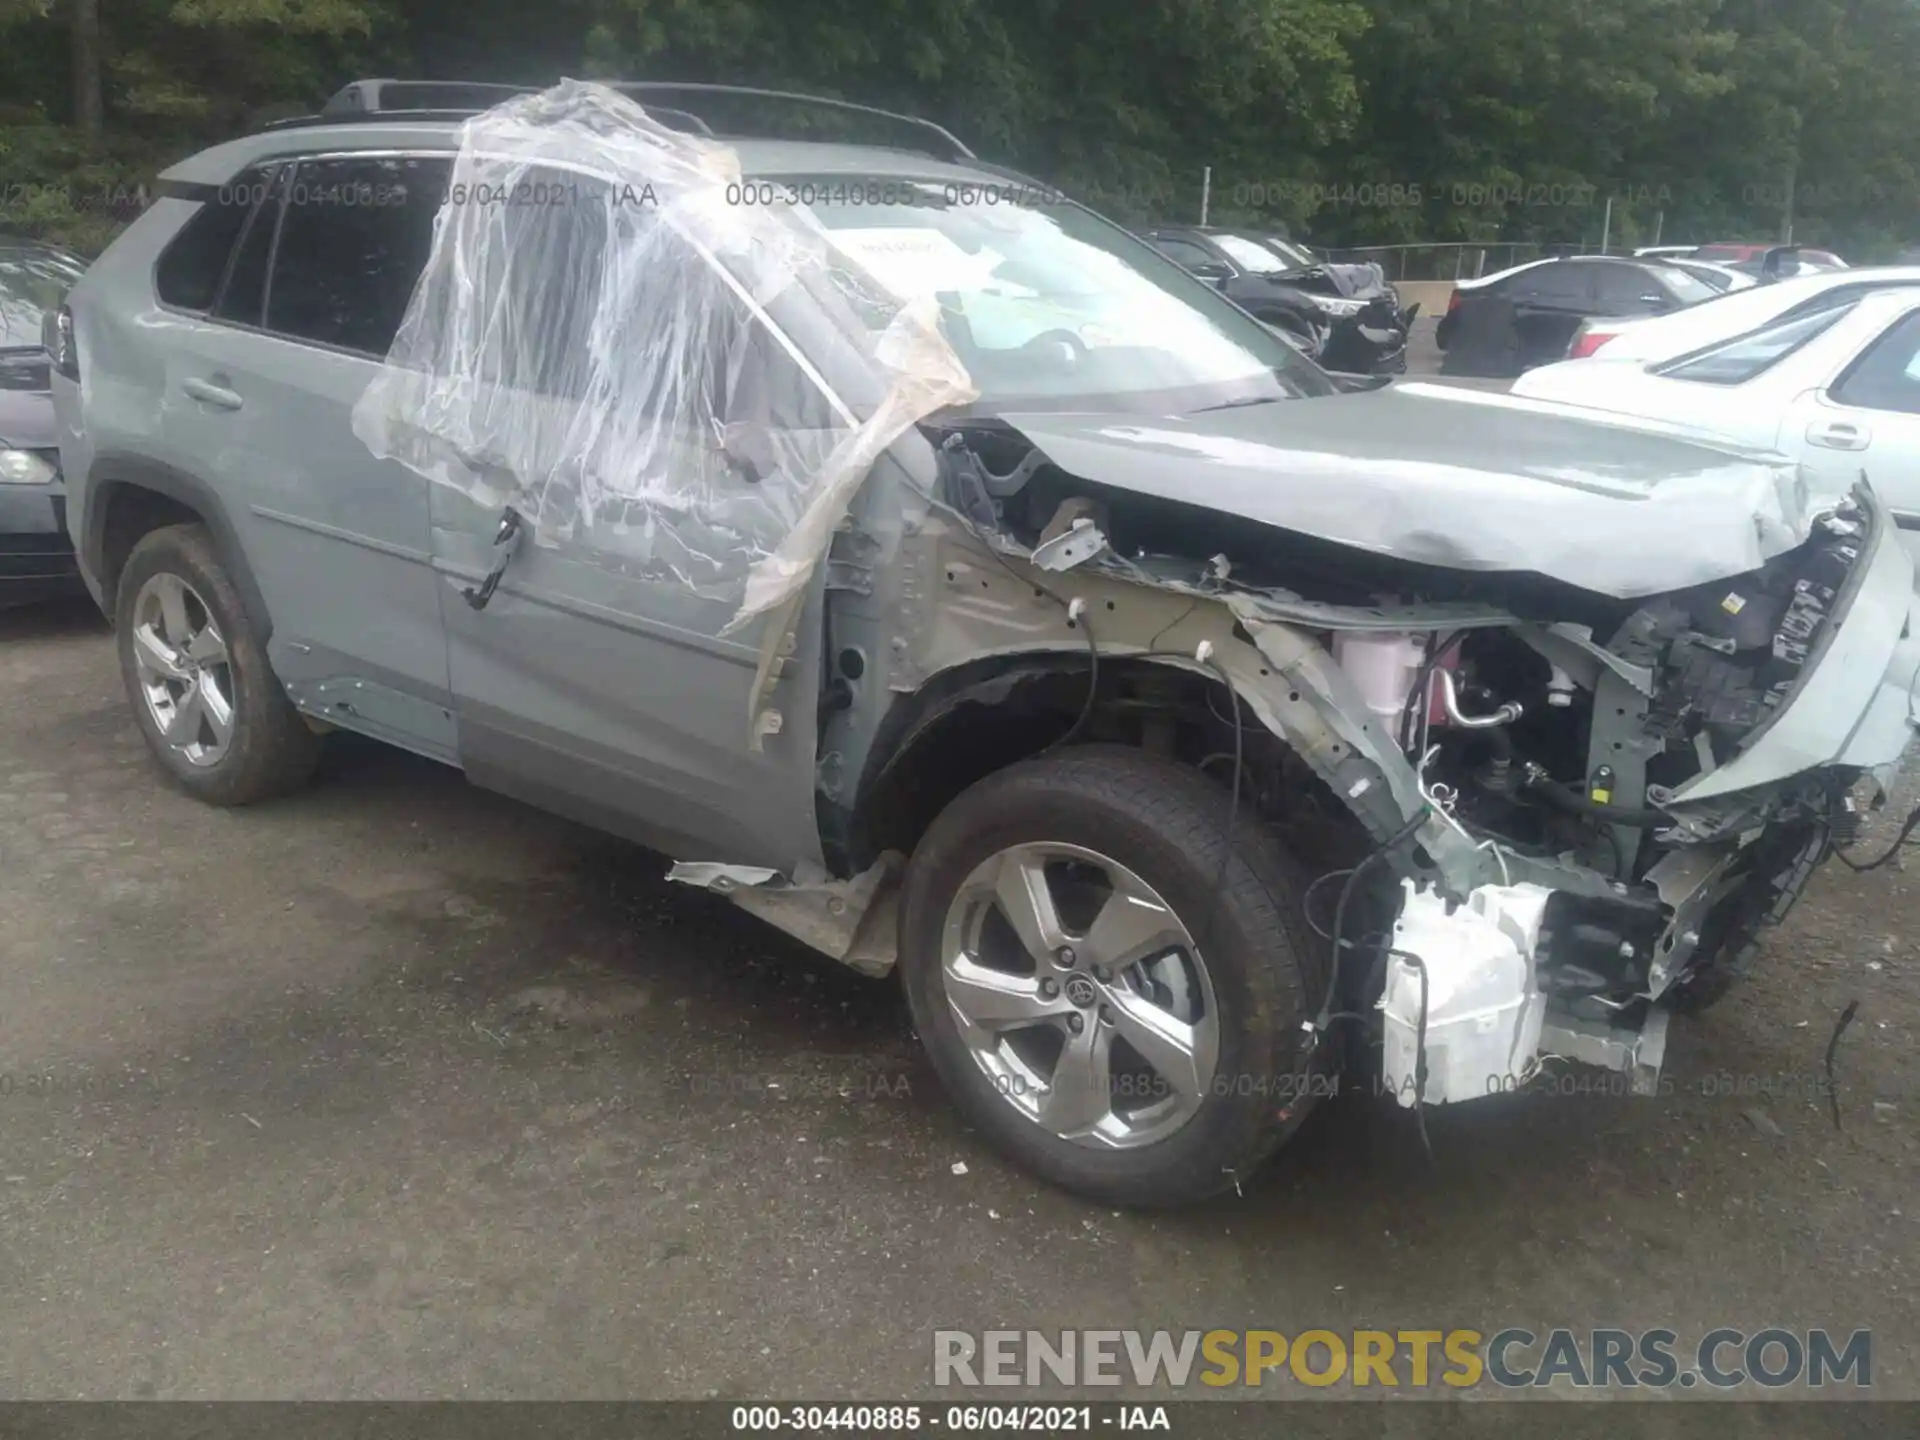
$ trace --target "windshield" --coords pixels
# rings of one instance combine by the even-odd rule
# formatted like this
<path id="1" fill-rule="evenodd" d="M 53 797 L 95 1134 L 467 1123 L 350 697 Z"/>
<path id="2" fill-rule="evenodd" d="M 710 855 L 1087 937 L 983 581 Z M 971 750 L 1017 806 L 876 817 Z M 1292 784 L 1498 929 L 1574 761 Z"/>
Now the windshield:
<path id="1" fill-rule="evenodd" d="M 888 181 L 876 204 L 872 186 L 852 187 L 842 179 L 786 179 L 778 185 L 810 202 L 801 208 L 819 222 L 831 242 L 902 300 L 931 295 L 940 302 L 942 332 L 968 368 L 984 410 L 1076 406 L 1176 414 L 1210 406 L 1331 394 L 1336 388 L 1326 375 L 1285 341 L 1158 252 L 1078 205 L 1056 198 L 1014 201 L 985 189 L 933 181 Z"/>
<path id="2" fill-rule="evenodd" d="M 54 249 L 38 246 L 30 248 L 0 247 L 0 348 L 40 347 L 44 311 L 54 308 L 64 293 L 81 275 L 83 267 L 79 260 Z"/>
<path id="3" fill-rule="evenodd" d="M 1277 237 L 1266 237 L 1263 242 L 1278 254 L 1294 268 L 1311 268 L 1318 263 L 1311 254 Z"/>
<path id="4" fill-rule="evenodd" d="M 1219 233 L 1210 238 L 1241 268 L 1256 274 L 1278 274 L 1291 268 L 1286 260 L 1262 243 L 1238 235 Z"/>

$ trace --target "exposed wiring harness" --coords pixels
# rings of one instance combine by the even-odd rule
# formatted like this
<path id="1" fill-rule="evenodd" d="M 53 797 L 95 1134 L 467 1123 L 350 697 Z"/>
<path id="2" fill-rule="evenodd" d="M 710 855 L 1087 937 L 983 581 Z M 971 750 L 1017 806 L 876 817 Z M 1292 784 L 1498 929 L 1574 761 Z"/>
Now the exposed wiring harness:
<path id="1" fill-rule="evenodd" d="M 1322 887 L 1336 880 L 1342 879 L 1353 874 L 1353 867 L 1325 873 L 1310 883 L 1302 898 L 1302 910 L 1308 925 L 1320 938 L 1331 941 L 1334 933 L 1314 918 L 1312 907 L 1314 899 Z"/>
<path id="2" fill-rule="evenodd" d="M 1920 806 L 1917 806 L 1903 824 L 1897 836 L 1882 854 L 1869 861 L 1856 861 L 1836 846 L 1831 852 L 1851 869 L 1857 872 L 1871 871 L 1890 863 L 1899 853 L 1916 827 L 1920 827 Z"/>
<path id="3" fill-rule="evenodd" d="M 1825 1050 L 1824 1067 L 1828 1083 L 1828 1092 L 1832 1117 L 1836 1130 L 1842 1128 L 1835 1071 L 1835 1061 L 1838 1047 L 1842 1036 L 1854 1019 L 1859 1009 L 1859 999 L 1854 999 L 1848 1003 L 1839 1017 Z"/>
<path id="4" fill-rule="evenodd" d="M 1414 834 L 1425 821 L 1429 812 L 1425 807 L 1347 873 L 1335 909 L 1331 938 L 1331 957 L 1327 982 L 1322 1002 L 1309 1026 L 1311 1043 L 1315 1043 L 1332 1018 L 1338 990 L 1344 952 L 1352 944 L 1345 939 L 1346 916 L 1350 902 L 1363 876 L 1370 870 L 1385 860 L 1393 848 Z"/>
<path id="5" fill-rule="evenodd" d="M 1080 710 L 1069 728 L 1047 746 L 1041 753 L 1045 754 L 1070 743 L 1081 733 L 1094 710 L 1098 693 L 1100 660 L 1097 639 L 1090 621 L 1086 614 L 1086 604 L 1082 598 L 1076 597 L 1070 602 L 1065 602 L 1069 625 L 1081 628 L 1087 642 L 1089 659 L 1089 681 L 1084 701 Z"/>
<path id="6" fill-rule="evenodd" d="M 1397 958 L 1416 969 L 1420 984 L 1420 1000 L 1416 1029 L 1416 1046 L 1414 1079 L 1415 1089 L 1413 1106 L 1417 1130 L 1423 1151 L 1430 1166 L 1436 1162 L 1424 1118 L 1424 1091 L 1428 1073 L 1426 1040 L 1429 1006 L 1429 975 L 1423 959 L 1409 952 L 1395 949 L 1388 952 L 1389 958 Z"/>

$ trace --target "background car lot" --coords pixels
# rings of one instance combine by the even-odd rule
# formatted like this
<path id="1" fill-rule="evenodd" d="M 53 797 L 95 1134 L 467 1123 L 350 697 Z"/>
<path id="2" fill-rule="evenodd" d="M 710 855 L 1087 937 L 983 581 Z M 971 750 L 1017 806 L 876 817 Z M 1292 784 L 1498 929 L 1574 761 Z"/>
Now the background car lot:
<path id="1" fill-rule="evenodd" d="M 914 1052 L 896 992 L 826 966 L 718 899 L 664 884 L 660 859 L 465 786 L 452 772 L 371 745 L 339 744 L 310 794 L 243 815 L 204 808 L 162 784 L 133 728 L 102 624 L 81 608 L 0 617 L 0 887 L 10 962 L 0 969 L 1 1368 L 12 1396 L 887 1396 L 927 1393 L 934 1327 L 1472 1325 L 1598 1323 L 1690 1329 L 1769 1322 L 1874 1329 L 1876 1391 L 1920 1397 L 1912 1056 L 1920 1015 L 1920 881 L 1826 869 L 1753 980 L 1706 1019 L 1675 1025 L 1668 1098 L 1639 1100 L 1571 1089 L 1430 1112 L 1435 1174 L 1390 1106 L 1343 1098 L 1244 1195 L 1176 1215 L 1115 1215 L 1041 1187 L 965 1133 Z M 1855 997 L 1862 1009 L 1840 1052 L 1844 1131 L 1813 1089 L 1832 1020 Z M 1774 1094 L 1713 1095 L 1721 1075 L 1764 1077 Z"/>

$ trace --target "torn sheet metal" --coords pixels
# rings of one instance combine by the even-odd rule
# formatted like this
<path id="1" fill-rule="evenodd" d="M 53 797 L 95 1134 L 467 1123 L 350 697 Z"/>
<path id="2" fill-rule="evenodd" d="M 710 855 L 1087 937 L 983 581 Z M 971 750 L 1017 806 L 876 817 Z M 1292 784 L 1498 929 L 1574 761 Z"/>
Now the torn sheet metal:
<path id="1" fill-rule="evenodd" d="M 676 862 L 665 877 L 671 882 L 683 883 L 702 888 L 710 888 L 725 893 L 743 886 L 750 887 L 766 884 L 778 878 L 781 872 L 772 868 L 736 865 L 719 862 Z"/>
<path id="2" fill-rule="evenodd" d="M 849 879 L 831 880 L 823 872 L 797 873 L 790 879 L 775 870 L 715 862 L 678 862 L 670 869 L 667 879 L 716 890 L 742 908 L 824 954 L 872 977 L 884 976 L 896 963 L 897 892 L 906 857 L 889 850 L 867 869 Z"/>
<path id="3" fill-rule="evenodd" d="M 942 335 L 932 298 L 902 299 L 833 243 L 805 209 L 739 203 L 740 165 L 732 148 L 664 127 L 628 98 L 593 83 L 566 81 L 543 93 L 518 97 L 467 121 L 427 263 L 387 360 L 354 409 L 354 431 L 372 452 L 489 504 L 518 509 L 542 546 L 572 546 L 737 606 L 732 631 L 801 590 L 873 460 L 906 428 L 936 408 L 975 398 L 967 371 Z M 878 402 L 856 415 L 823 392 L 765 318 L 774 303 L 805 306 L 872 368 Z"/>
<path id="4" fill-rule="evenodd" d="M 1374 553 L 1464 571 L 1537 572 L 1599 594 L 1622 598 L 1661 594 L 1749 571 L 1807 539 L 1814 516 L 1830 497 L 1810 498 L 1802 471 L 1784 457 L 1712 447 L 1673 432 L 1609 416 L 1604 423 L 1571 408 L 1514 403 L 1489 417 L 1488 397 L 1444 387 L 1394 386 L 1367 392 L 1150 417 L 1053 412 L 1007 413 L 1002 417 L 1066 473 L 1101 486 L 1199 506 Z"/>
<path id="5" fill-rule="evenodd" d="M 1051 573 L 1064 572 L 1088 561 L 1108 549 L 1109 543 L 1105 534 L 1088 517 L 1073 521 L 1071 528 L 1037 546 L 1032 552 L 1030 560 L 1038 569 Z"/>

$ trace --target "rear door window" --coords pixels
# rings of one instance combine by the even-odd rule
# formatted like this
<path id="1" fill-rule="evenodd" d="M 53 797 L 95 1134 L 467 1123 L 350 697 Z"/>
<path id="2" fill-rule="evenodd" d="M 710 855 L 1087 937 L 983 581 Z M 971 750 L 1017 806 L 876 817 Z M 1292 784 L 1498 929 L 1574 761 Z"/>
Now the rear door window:
<path id="1" fill-rule="evenodd" d="M 291 165 L 271 171 L 260 188 L 260 199 L 249 216 L 212 313 L 216 318 L 254 326 L 262 323 L 268 268 L 277 234 L 286 187 L 284 182 Z"/>
<path id="2" fill-rule="evenodd" d="M 1909 312 L 1869 347 L 1832 389 L 1832 398 L 1842 405 L 1920 416 L 1920 312 Z"/>
<path id="3" fill-rule="evenodd" d="M 252 167 L 230 183 L 211 189 L 198 210 L 184 225 L 164 249 L 155 268 L 155 291 L 162 303 L 177 309 L 204 313 L 213 307 L 235 246 L 265 188 L 271 167 Z"/>
<path id="4" fill-rule="evenodd" d="M 1594 286 L 1593 266 L 1557 261 L 1515 275 L 1507 284 L 1507 293 L 1513 300 L 1557 309 L 1584 310 L 1593 302 Z"/>
<path id="5" fill-rule="evenodd" d="M 430 251 L 434 221 L 450 177 L 451 157 L 350 157 L 301 162 L 290 176 L 266 300 L 266 328 L 285 337 L 383 357 L 389 349 Z"/>
<path id="6" fill-rule="evenodd" d="M 1660 301 L 1672 301 L 1653 274 L 1639 266 L 1611 265 L 1597 268 L 1597 300 L 1604 314 L 1623 315 L 1648 313 L 1660 308 Z"/>

